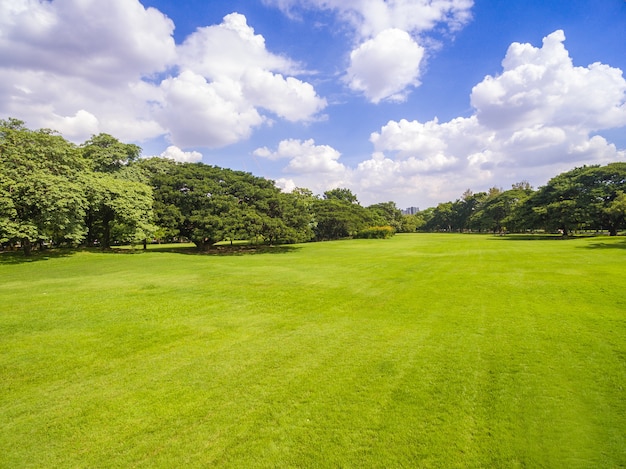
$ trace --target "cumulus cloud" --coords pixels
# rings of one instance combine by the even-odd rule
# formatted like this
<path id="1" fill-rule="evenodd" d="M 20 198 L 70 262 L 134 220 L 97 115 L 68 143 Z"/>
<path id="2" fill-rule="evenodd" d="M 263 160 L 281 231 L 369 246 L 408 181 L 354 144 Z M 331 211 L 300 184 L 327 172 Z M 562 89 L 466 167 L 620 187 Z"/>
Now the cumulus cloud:
<path id="1" fill-rule="evenodd" d="M 351 61 L 347 77 L 350 87 L 354 90 L 363 92 L 370 101 L 377 103 L 384 99 L 392 101 L 405 101 L 407 87 L 418 85 L 420 63 L 424 54 L 424 49 L 415 42 L 407 32 L 397 29 L 388 29 L 379 33 L 376 37 L 365 42 L 352 52 L 350 57 Z"/>
<path id="2" fill-rule="evenodd" d="M 285 159 L 289 159 L 289 165 L 284 169 L 288 172 L 301 174 L 306 173 L 333 173 L 342 172 L 346 169 L 343 164 L 338 162 L 341 155 L 337 150 L 327 145 L 315 145 L 313 138 L 305 141 L 293 139 L 288 139 L 280 142 L 276 151 L 272 152 L 266 147 L 260 148 L 254 151 L 254 155 L 272 160 Z"/>
<path id="3" fill-rule="evenodd" d="M 346 81 L 352 90 L 363 93 L 368 100 L 375 103 L 385 100 L 399 102 L 404 101 L 411 88 L 419 86 L 420 66 L 427 50 L 419 43 L 425 34 L 442 24 L 449 31 L 456 31 L 470 21 L 473 0 L 440 0 L 435 2 L 428 0 L 396 0 L 392 1 L 376 0 L 363 1 L 355 0 L 265 0 L 266 3 L 275 5 L 291 17 L 296 17 L 298 8 L 330 10 L 336 12 L 341 20 L 351 25 L 355 33 L 356 46 L 350 54 L 350 63 L 346 75 Z"/>
<path id="4" fill-rule="evenodd" d="M 226 78 L 219 81 L 209 83 L 204 77 L 191 71 L 184 71 L 179 76 L 167 79 L 162 82 L 163 100 L 162 108 L 157 114 L 159 120 L 168 131 L 173 143 L 185 147 L 222 147 L 249 137 L 254 127 L 263 123 L 263 118 L 253 106 L 247 101 L 243 95 L 240 83 Z"/>
<path id="5" fill-rule="evenodd" d="M 266 47 L 264 38 L 248 25 L 245 16 L 235 13 L 226 16 L 220 24 L 199 28 L 177 47 L 173 38 L 174 23 L 155 8 L 146 8 L 137 0 L 111 0 L 104 2 L 77 0 L 25 0 L 21 2 L 0 1 L 0 110 L 3 115 L 22 118 L 31 126 L 57 128 L 74 141 L 84 140 L 94 133 L 107 132 L 125 140 L 141 141 L 164 135 L 176 146 L 218 148 L 247 138 L 260 126 L 277 118 L 295 122 L 315 120 L 326 105 L 312 85 L 293 76 L 301 73 L 302 67 L 288 58 L 271 53 Z"/>
<path id="6" fill-rule="evenodd" d="M 265 147 L 256 149 L 253 154 L 259 157 L 275 160 L 285 159 L 289 161 L 284 169 L 285 173 L 292 175 L 292 179 L 282 179 L 282 186 L 286 189 L 292 189 L 297 186 L 309 188 L 320 193 L 326 190 L 350 184 L 350 170 L 340 161 L 341 153 L 329 145 L 316 145 L 313 139 L 303 141 L 295 139 L 288 139 L 280 142 L 277 149 L 273 151 Z"/>
<path id="7" fill-rule="evenodd" d="M 165 151 L 160 154 L 160 157 L 173 160 L 179 162 L 187 163 L 191 163 L 200 162 L 202 159 L 202 154 L 196 151 L 186 152 L 175 146 L 169 146 Z"/>
<path id="8" fill-rule="evenodd" d="M 451 30 L 457 30 L 467 23 L 471 18 L 471 9 L 473 5 L 473 0 L 396 0 L 390 1 L 380 0 L 264 0 L 264 3 L 274 5 L 291 17 L 298 17 L 298 9 L 319 9 L 335 11 L 342 20 L 351 24 L 361 39 L 370 38 L 389 28 L 397 28 L 413 33 L 420 33 L 431 30 L 439 24 L 444 24 Z"/>
<path id="9" fill-rule="evenodd" d="M 233 13 L 224 17 L 222 24 L 200 28 L 186 39 L 179 49 L 180 55 L 179 65 L 184 69 L 204 77 L 207 81 L 217 83 L 229 82 L 238 85 L 237 100 L 252 109 L 262 108 L 292 122 L 313 120 L 318 112 L 325 108 L 327 102 L 318 96 L 313 86 L 292 76 L 284 76 L 284 74 L 299 73 L 299 65 L 284 57 L 270 53 L 266 48 L 264 38 L 260 35 L 255 34 L 254 29 L 248 25 L 244 15 Z M 259 121 L 252 121 L 244 134 L 249 134 L 253 126 L 259 125 Z M 231 116 L 227 116 L 227 120 L 238 120 Z M 219 141 L 210 146 L 222 146 Z M 221 88 L 216 85 L 216 92 Z"/>
<path id="10" fill-rule="evenodd" d="M 0 57 L 0 112 L 23 119 L 33 126 L 58 128 L 67 133 L 68 138 L 81 141 L 94 133 L 105 131 L 124 139 L 141 140 L 157 136 L 164 132 L 150 114 L 150 105 L 159 95 L 158 88 L 141 79 L 164 71 L 175 58 L 176 50 L 172 35 L 174 24 L 156 9 L 143 7 L 138 1 L 112 0 L 107 3 L 75 0 L 53 1 L 25 0 L 20 2 L 0 2 Z"/>

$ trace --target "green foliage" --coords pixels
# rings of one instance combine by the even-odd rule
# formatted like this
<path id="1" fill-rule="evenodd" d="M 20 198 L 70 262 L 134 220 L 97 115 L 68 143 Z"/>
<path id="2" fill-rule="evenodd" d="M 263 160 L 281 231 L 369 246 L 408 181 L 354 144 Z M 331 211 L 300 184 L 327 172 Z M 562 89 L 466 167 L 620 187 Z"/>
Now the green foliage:
<path id="1" fill-rule="evenodd" d="M 155 228 L 152 224 L 152 196 L 150 187 L 142 183 L 143 175 L 129 166 L 139 153 L 139 147 L 120 143 L 112 137 L 104 134 L 94 137 L 79 148 L 53 132 L 45 129 L 34 131 L 27 129 L 21 121 L 11 119 L 0 122 L 0 242 L 12 244 L 20 243 L 28 255 L 34 243 L 78 244 L 84 241 L 91 245 L 97 239 L 106 248 L 112 241 L 135 242 L 151 235 Z"/>
<path id="2" fill-rule="evenodd" d="M 78 242 L 84 237 L 85 231 L 83 220 L 86 208 L 86 203 L 81 178 L 86 166 L 77 148 L 59 136 L 48 130 L 32 131 L 24 127 L 23 122 L 13 119 L 0 122 L 0 241 L 4 243 L 21 243 L 26 254 L 30 253 L 31 244 L 52 241 L 57 243 L 68 242 Z"/>
<path id="3" fill-rule="evenodd" d="M 359 231 L 355 236 L 355 238 L 366 239 L 386 239 L 390 238 L 395 235 L 395 229 L 390 226 L 373 226 Z"/>
<path id="4" fill-rule="evenodd" d="M 317 240 L 330 240 L 346 238 L 353 236 L 358 232 L 366 227 L 371 225 L 374 219 L 372 213 L 355 202 L 350 202 L 344 199 L 333 197 L 329 197 L 316 200 L 313 205 L 313 210 L 315 217 L 315 236 Z"/>
<path id="5" fill-rule="evenodd" d="M 348 203 L 355 204 L 359 203 L 356 195 L 352 193 L 350 189 L 344 188 L 337 188 L 324 192 L 324 199 L 332 200 L 336 200 Z"/>
<path id="6" fill-rule="evenodd" d="M 82 153 L 90 163 L 92 169 L 97 172 L 103 172 L 108 173 L 118 171 L 138 159 L 141 153 L 141 148 L 133 144 L 125 144 L 108 134 L 102 133 L 93 137 L 81 145 Z"/>
<path id="7" fill-rule="evenodd" d="M 377 225 L 387 225 L 392 226 L 395 231 L 401 231 L 404 220 L 401 210 L 397 208 L 395 202 L 389 201 L 390 202 L 380 203 L 368 206 L 367 208 L 372 214 Z"/>
<path id="8" fill-rule="evenodd" d="M 152 170 L 151 181 L 155 188 L 154 203 L 157 224 L 176 234 L 192 241 L 201 249 L 206 249 L 223 240 L 248 239 L 270 243 L 280 243 L 305 241 L 311 238 L 311 217 L 305 202 L 298 197 L 281 193 L 273 182 L 247 173 L 201 164 L 182 164 L 171 162 L 166 165 L 160 164 L 157 171 Z"/>

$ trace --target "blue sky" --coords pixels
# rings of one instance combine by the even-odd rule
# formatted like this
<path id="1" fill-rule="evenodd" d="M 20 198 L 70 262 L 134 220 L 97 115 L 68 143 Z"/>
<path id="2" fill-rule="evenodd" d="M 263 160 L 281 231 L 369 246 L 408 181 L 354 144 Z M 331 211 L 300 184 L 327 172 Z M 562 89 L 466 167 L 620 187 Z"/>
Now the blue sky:
<path id="1" fill-rule="evenodd" d="M 424 0 L 107 0 L 0 0 L 0 116 L 24 119 L 29 127 L 50 127 L 79 144 L 100 131 L 142 146 L 145 154 L 241 169 L 275 180 L 282 188 L 307 187 L 318 193 L 334 187 L 350 187 L 364 205 L 392 200 L 400 207 L 426 207 L 457 198 L 468 188 L 476 192 L 527 180 L 536 188 L 554 175 L 577 166 L 626 160 L 626 4 L 625 0 L 443 0 L 436 2 Z"/>

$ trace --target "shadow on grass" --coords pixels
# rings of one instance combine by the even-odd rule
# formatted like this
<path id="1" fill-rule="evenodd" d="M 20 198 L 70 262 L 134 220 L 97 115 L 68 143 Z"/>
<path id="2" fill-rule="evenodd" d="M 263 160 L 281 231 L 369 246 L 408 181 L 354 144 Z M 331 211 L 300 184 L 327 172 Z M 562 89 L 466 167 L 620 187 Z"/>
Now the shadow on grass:
<path id="1" fill-rule="evenodd" d="M 285 245 L 278 245 L 274 246 L 266 245 L 225 245 L 215 246 L 207 250 L 200 250 L 194 246 L 179 246 L 168 245 L 161 247 L 157 245 L 151 245 L 148 250 L 144 250 L 140 247 L 134 249 L 124 248 L 113 248 L 105 252 L 128 254 L 138 254 L 147 252 L 166 253 L 172 253 L 189 255 L 208 256 L 237 256 L 261 254 L 283 254 L 297 251 L 301 249 L 300 247 Z"/>
<path id="2" fill-rule="evenodd" d="M 81 249 L 60 248 L 58 249 L 49 249 L 32 251 L 30 256 L 25 256 L 22 250 L 16 251 L 4 251 L 0 252 L 0 265 L 10 265 L 28 263 L 46 261 L 52 259 L 70 257 Z"/>
<path id="3" fill-rule="evenodd" d="M 493 235 L 491 239 L 495 240 L 514 241 L 544 241 L 548 240 L 555 241 L 568 240 L 580 238 L 578 236 L 576 237 L 569 236 L 565 237 L 561 235 L 557 234 L 507 234 L 505 235 Z"/>
<path id="4" fill-rule="evenodd" d="M 88 252 L 110 254 L 129 254 L 134 255 L 146 253 L 173 253 L 186 255 L 209 256 L 240 256 L 262 254 L 283 254 L 298 251 L 300 247 L 284 245 L 273 246 L 261 245 L 255 246 L 249 245 L 219 246 L 203 251 L 198 249 L 194 246 L 174 246 L 170 245 L 161 247 L 152 245 L 148 250 L 144 250 L 140 247 L 135 248 L 123 247 L 115 247 L 105 250 L 97 248 L 60 248 L 32 251 L 31 256 L 25 256 L 23 251 L 10 251 L 0 252 L 0 265 L 12 265 L 45 261 L 52 259 L 70 257 L 79 252 Z"/>
<path id="5" fill-rule="evenodd" d="M 621 240 L 623 241 L 612 243 L 605 243 L 603 242 L 593 243 L 586 246 L 580 246 L 586 249 L 619 249 L 626 250 L 626 240 Z"/>
<path id="6" fill-rule="evenodd" d="M 578 247 L 586 249 L 626 249 L 626 239 L 623 238 L 619 240 L 615 237 L 609 237 L 605 234 L 579 234 L 565 237 L 557 234 L 539 234 L 535 235 L 515 234 L 510 234 L 508 235 L 491 237 L 495 240 L 516 241 L 564 241 L 582 239 L 597 238 L 598 242 L 588 244 Z M 613 242 L 605 242 L 599 241 L 604 238 L 613 240 Z"/>

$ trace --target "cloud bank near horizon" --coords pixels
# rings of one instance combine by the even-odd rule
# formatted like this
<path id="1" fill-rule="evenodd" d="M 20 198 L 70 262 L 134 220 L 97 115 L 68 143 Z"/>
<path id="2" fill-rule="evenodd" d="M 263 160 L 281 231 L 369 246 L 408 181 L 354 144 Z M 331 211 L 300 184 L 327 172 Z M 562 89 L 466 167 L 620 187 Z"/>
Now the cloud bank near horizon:
<path id="1" fill-rule="evenodd" d="M 349 169 L 338 161 L 337 150 L 308 143 L 281 142 L 276 152 L 261 148 L 257 156 L 280 155 L 291 160 L 284 170 L 293 180 L 285 187 L 304 186 L 322 191 L 325 187 L 317 179 L 308 177 L 312 169 L 301 164 L 295 167 L 291 161 L 310 161 L 319 167 L 319 158 L 334 163 L 334 170 L 327 180 L 337 180 L 374 200 L 392 200 L 394 193 L 414 194 L 416 198 L 434 203 L 459 198 L 468 179 L 481 187 L 519 182 L 519 173 L 530 175 L 539 171 L 554 175 L 582 164 L 602 164 L 626 158 L 626 151 L 617 148 L 595 132 L 605 129 L 618 128 L 626 125 L 626 83 L 620 70 L 597 62 L 586 67 L 575 67 L 564 45 L 565 34 L 560 29 L 545 37 L 541 47 L 518 43 L 511 44 L 502 63 L 502 71 L 499 75 L 487 76 L 471 90 L 473 113 L 470 117 L 460 117 L 441 123 L 436 118 L 424 123 L 414 120 L 390 121 L 369 137 L 374 149 L 372 157 Z"/>

